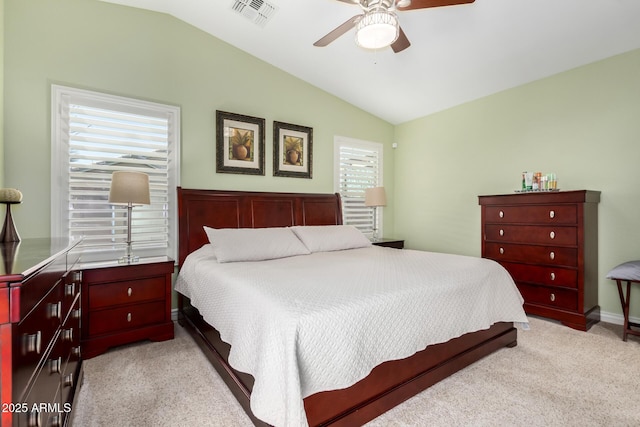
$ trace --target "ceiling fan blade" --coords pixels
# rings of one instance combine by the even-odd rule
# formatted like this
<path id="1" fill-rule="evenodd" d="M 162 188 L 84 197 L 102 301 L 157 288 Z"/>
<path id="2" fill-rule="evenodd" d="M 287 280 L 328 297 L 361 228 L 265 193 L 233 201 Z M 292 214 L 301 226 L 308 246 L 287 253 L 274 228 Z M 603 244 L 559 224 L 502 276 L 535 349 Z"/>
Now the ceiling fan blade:
<path id="1" fill-rule="evenodd" d="M 404 7 L 398 7 L 398 10 L 410 10 L 428 8 L 447 6 L 472 3 L 476 0 L 411 0 L 411 5 Z"/>
<path id="2" fill-rule="evenodd" d="M 356 15 L 345 22 L 314 43 L 313 45 L 318 47 L 322 47 L 326 46 L 341 36 L 354 27 L 362 15 Z"/>
<path id="3" fill-rule="evenodd" d="M 392 44 L 391 45 L 392 51 L 393 49 L 394 53 L 398 53 L 404 50 L 410 46 L 411 44 L 405 34 L 401 27 L 399 29 L 399 35 L 396 41 Z"/>

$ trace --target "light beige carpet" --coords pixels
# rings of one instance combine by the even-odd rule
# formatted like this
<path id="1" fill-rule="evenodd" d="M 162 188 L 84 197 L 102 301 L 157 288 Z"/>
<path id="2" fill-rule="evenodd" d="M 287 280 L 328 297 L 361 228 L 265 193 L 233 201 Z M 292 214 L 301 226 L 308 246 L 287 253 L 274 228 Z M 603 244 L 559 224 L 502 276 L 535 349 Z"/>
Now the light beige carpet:
<path id="1" fill-rule="evenodd" d="M 444 380 L 371 422 L 367 427 L 411 426 L 640 426 L 640 338 L 631 336 L 626 343 L 621 340 L 621 326 L 602 323 L 596 325 L 587 332 L 580 332 L 546 320 L 531 318 L 531 331 L 518 330 L 518 347 L 501 350 Z M 175 340 L 158 343 L 145 342 L 115 349 L 84 363 L 85 376 L 75 408 L 73 426 L 250 426 L 250 422 L 222 381 L 187 333 L 177 323 Z"/>

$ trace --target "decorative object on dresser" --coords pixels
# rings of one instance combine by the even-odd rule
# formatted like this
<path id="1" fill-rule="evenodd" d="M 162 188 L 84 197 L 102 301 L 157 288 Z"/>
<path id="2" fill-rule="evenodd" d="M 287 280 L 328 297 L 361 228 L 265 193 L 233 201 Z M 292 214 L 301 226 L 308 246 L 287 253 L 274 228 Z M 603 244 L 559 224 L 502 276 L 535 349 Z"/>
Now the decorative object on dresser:
<path id="1" fill-rule="evenodd" d="M 150 204 L 149 176 L 144 173 L 133 171 L 117 171 L 112 173 L 112 179 L 108 201 L 112 204 L 119 205 L 126 205 L 127 209 L 127 244 L 126 255 L 119 260 L 123 263 L 129 263 L 138 261 L 138 257 L 132 255 L 132 240 L 131 236 L 132 220 L 132 209 L 134 205 Z"/>
<path id="2" fill-rule="evenodd" d="M 404 247 L 404 240 L 396 239 L 384 238 L 380 238 L 375 241 L 372 241 L 372 244 L 377 246 L 388 247 L 399 249 L 403 249 Z"/>
<path id="3" fill-rule="evenodd" d="M 12 259 L 3 261 L 0 266 L 0 340 L 3 344 L 0 348 L 0 399 L 3 409 L 0 415 L 1 426 L 64 426 L 70 421 L 76 389 L 81 382 L 82 370 L 80 339 L 80 320 L 81 289 L 78 276 L 74 270 L 79 259 L 79 253 L 75 249 L 79 241 L 69 243 L 68 239 L 30 238 L 17 243 L 0 243 L 2 257 L 9 253 Z"/>
<path id="4" fill-rule="evenodd" d="M 496 260 L 509 271 L 525 300 L 524 308 L 527 313 L 555 319 L 572 328 L 584 331 L 600 320 L 600 309 L 598 302 L 598 204 L 601 196 L 599 191 L 579 190 L 575 191 L 539 192 L 504 195 L 480 196 L 482 232 L 482 257 Z"/>
<path id="5" fill-rule="evenodd" d="M 174 327 L 171 317 L 171 286 L 174 269 L 174 261 L 166 256 L 155 258 L 142 258 L 135 264 L 125 265 L 114 262 L 102 263 L 82 264 L 82 303 L 84 308 L 82 314 L 82 336 L 83 354 L 86 359 L 91 358 L 105 352 L 111 347 L 146 339 L 158 342 L 174 338 Z"/>
<path id="6" fill-rule="evenodd" d="M 377 220 L 377 208 L 380 207 L 386 206 L 386 197 L 384 187 L 374 187 L 370 188 L 365 188 L 365 207 L 373 207 L 373 232 L 372 241 L 375 242 L 379 239 L 378 233 Z"/>
<path id="7" fill-rule="evenodd" d="M 11 204 L 18 204 L 22 202 L 23 195 L 19 190 L 11 188 L 4 188 L 0 190 L 0 203 L 4 203 L 6 206 L 6 214 L 4 224 L 0 236 L 0 242 L 15 242 L 20 241 L 20 237 L 15 227 L 11 213 Z"/>

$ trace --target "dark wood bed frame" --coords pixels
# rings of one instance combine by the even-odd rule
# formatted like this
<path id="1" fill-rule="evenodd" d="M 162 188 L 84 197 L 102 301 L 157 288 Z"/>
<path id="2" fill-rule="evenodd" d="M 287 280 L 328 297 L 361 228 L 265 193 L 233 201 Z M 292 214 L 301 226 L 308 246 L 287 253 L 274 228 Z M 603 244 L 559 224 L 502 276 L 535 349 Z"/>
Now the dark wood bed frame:
<path id="1" fill-rule="evenodd" d="M 444 343 L 430 346 L 406 359 L 385 362 L 373 369 L 369 375 L 349 388 L 318 393 L 303 399 L 309 426 L 347 426 L 362 425 L 439 381 L 502 347 L 514 347 L 517 343 L 517 332 L 512 323 L 495 323 L 491 328 L 467 334 Z M 302 225 L 329 225 L 342 223 L 340 196 L 335 194 L 268 193 L 185 189 L 178 187 L 179 240 L 179 266 L 183 263 L 187 255 L 208 242 L 202 227 L 206 225 L 215 228 L 251 228 Z M 187 298 L 179 295 L 179 323 L 188 330 L 256 426 L 267 426 L 252 414 L 249 401 L 253 380 L 252 376 L 235 370 L 227 363 L 230 346 L 221 340 L 218 332 L 204 321 L 196 309 L 190 305 Z"/>

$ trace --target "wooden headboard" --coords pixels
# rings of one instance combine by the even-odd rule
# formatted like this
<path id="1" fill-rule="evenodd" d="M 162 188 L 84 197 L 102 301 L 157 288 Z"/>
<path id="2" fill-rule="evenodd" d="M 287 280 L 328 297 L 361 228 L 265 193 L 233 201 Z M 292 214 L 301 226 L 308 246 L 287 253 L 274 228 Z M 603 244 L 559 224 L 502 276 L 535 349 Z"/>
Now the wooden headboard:
<path id="1" fill-rule="evenodd" d="M 297 225 L 333 225 L 342 224 L 341 200 L 339 194 L 281 193 L 185 189 L 178 186 L 179 256 L 179 266 L 183 263 L 187 255 L 208 242 L 203 226 L 215 228 L 246 228 L 283 227 Z"/>

